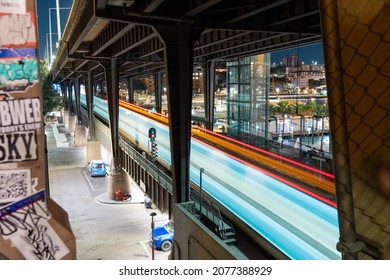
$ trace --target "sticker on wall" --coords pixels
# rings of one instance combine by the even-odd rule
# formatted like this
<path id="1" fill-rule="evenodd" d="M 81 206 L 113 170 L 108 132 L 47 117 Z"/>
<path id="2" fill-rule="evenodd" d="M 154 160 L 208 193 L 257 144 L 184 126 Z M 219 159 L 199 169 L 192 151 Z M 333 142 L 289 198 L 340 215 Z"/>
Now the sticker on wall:
<path id="1" fill-rule="evenodd" d="M 41 117 L 40 102 L 39 98 L 26 98 L 24 99 L 12 99 L 0 100 L 0 133 L 5 133 L 22 131 L 33 130 L 41 128 Z"/>
<path id="2" fill-rule="evenodd" d="M 0 47 L 0 91 L 4 92 L 19 91 L 26 91 L 27 88 L 33 85 L 38 82 L 39 74 L 38 60 L 36 56 L 36 49 L 30 48 L 23 48 L 17 49 L 4 47 Z"/>
<path id="3" fill-rule="evenodd" d="M 20 132 L 12 133 L 0 134 L 0 163 L 11 162 L 23 161 L 30 160 L 34 160 L 38 159 L 37 152 L 37 144 L 36 135 L 35 131 L 30 131 L 26 132 Z"/>
<path id="4" fill-rule="evenodd" d="M 32 194 L 34 189 L 37 185 L 37 178 L 31 178 L 31 169 L 18 169 L 16 170 L 0 170 L 0 205 L 17 201 L 27 197 Z"/>
<path id="5" fill-rule="evenodd" d="M 36 47 L 36 26 L 33 13 L 29 12 L 26 12 L 18 14 L 13 11 L 8 14 L 1 8 L 2 13 L 0 13 L 0 46 L 27 47 Z M 3 2 L 0 0 L 0 4 Z"/>
<path id="6" fill-rule="evenodd" d="M 45 200 L 45 192 L 42 190 L 31 196 L 0 209 L 0 233 L 3 238 L 11 240 L 12 244 L 17 248 L 26 259 L 45 260 L 53 260 L 60 259 L 70 252 L 69 250 L 53 229 L 48 221 L 51 217 L 46 207 Z"/>
<path id="7" fill-rule="evenodd" d="M 25 0 L 0 0 L 0 10 L 6 13 L 23 14 L 27 13 L 26 12 L 26 4 Z"/>

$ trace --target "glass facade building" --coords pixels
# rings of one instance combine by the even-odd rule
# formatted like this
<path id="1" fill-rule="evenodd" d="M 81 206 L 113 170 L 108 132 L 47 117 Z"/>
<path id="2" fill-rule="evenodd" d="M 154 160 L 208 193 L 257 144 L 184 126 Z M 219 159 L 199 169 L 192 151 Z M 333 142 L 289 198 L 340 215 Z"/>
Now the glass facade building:
<path id="1" fill-rule="evenodd" d="M 270 88 L 270 54 L 262 54 L 260 55 L 244 58 L 241 60 L 227 63 L 227 114 L 228 134 L 245 142 L 259 146 L 264 146 L 268 137 L 268 130 L 269 108 L 268 104 Z"/>

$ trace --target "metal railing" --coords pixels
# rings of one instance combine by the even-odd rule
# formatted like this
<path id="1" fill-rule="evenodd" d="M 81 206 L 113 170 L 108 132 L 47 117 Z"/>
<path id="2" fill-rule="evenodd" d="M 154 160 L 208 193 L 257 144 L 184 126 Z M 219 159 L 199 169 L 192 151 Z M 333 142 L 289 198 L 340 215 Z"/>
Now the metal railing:
<path id="1" fill-rule="evenodd" d="M 207 219 L 211 221 L 216 227 L 217 235 L 223 240 L 228 238 L 227 234 L 228 230 L 225 225 L 229 226 L 229 230 L 235 234 L 232 224 L 228 223 L 222 216 L 218 207 L 206 199 L 200 197 L 199 193 L 191 189 L 190 195 L 190 199 L 195 203 L 191 207 L 186 209 L 192 214 L 196 216 L 196 210 L 200 211 L 200 204 L 202 204 L 202 212 L 206 213 L 199 213 L 199 215 L 203 215 L 207 217 Z"/>
<path id="2" fill-rule="evenodd" d="M 172 179 L 166 174 L 154 163 L 150 161 L 138 151 L 134 148 L 128 143 L 120 137 L 119 144 L 120 148 L 134 160 L 138 164 L 142 166 L 150 176 L 162 186 L 167 189 L 169 193 L 173 194 L 173 190 Z"/>

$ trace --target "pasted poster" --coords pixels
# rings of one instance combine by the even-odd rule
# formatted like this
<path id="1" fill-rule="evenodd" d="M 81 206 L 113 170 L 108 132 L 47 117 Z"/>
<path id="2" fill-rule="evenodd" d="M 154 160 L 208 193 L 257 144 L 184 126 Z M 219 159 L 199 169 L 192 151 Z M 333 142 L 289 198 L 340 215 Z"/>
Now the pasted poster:
<path id="1" fill-rule="evenodd" d="M 21 253 L 26 259 L 45 260 L 53 260 L 60 259 L 70 252 L 61 239 L 49 224 L 50 214 L 46 207 L 44 190 L 42 190 L 26 198 L 0 209 L 0 232 L 3 238 L 11 240 L 13 245 L 16 246 Z"/>
<path id="2" fill-rule="evenodd" d="M 8 99 L 0 100 L 0 163 L 9 162 L 32 160 L 38 159 L 37 150 L 37 146 L 36 129 L 41 129 L 41 119 L 40 98 L 27 98 L 25 99 Z"/>

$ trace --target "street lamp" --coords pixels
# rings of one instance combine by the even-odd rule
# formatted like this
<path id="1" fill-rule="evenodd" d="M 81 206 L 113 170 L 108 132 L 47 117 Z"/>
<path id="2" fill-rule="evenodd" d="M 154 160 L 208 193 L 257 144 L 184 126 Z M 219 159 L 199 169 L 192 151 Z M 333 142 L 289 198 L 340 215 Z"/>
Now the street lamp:
<path id="1" fill-rule="evenodd" d="M 50 42 L 49 47 L 50 45 L 50 59 L 51 59 L 49 64 L 51 65 L 53 55 L 52 48 L 52 33 L 53 35 L 52 31 L 51 20 L 51 12 L 52 10 L 56 10 L 57 12 L 57 27 L 58 33 L 57 31 L 58 37 L 58 41 L 60 41 L 61 37 L 61 30 L 60 23 L 59 10 L 67 10 L 71 8 L 69 7 L 59 8 L 57 2 L 57 8 L 50 8 L 48 9 L 49 13 L 49 26 Z"/>
<path id="2" fill-rule="evenodd" d="M 199 194 L 200 200 L 199 198 L 200 203 L 199 201 L 200 205 L 200 209 L 199 220 L 201 220 L 202 212 L 202 175 L 204 172 L 205 171 L 204 168 L 200 168 L 200 187 L 199 185 L 200 189 Z"/>
<path id="3" fill-rule="evenodd" d="M 154 222 L 154 218 L 157 214 L 154 212 L 150 213 L 150 215 L 152 220 L 151 223 L 151 231 L 152 243 L 151 247 L 152 245 L 152 260 L 154 260 L 154 253 L 155 249 L 154 238 L 154 226 L 155 228 Z"/>
<path id="4" fill-rule="evenodd" d="M 50 55 L 49 51 L 49 47 L 52 48 L 52 45 L 49 45 L 49 44 L 48 40 L 50 33 L 46 33 L 46 44 L 45 57 L 47 60 L 48 65 L 49 63 Z M 58 33 L 51 33 L 52 34 L 58 35 Z"/>

